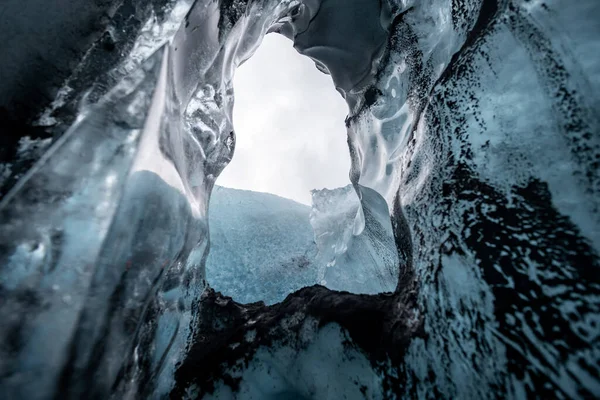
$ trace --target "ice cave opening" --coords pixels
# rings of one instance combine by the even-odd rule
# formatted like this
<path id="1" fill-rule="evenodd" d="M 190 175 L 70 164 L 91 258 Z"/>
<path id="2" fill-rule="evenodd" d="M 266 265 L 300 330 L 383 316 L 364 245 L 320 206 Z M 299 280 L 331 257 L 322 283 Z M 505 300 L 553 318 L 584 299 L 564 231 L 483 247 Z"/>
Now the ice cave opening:
<path id="1" fill-rule="evenodd" d="M 598 95 L 600 91 L 600 2 L 596 0 L 563 1 L 491 0 L 127 0 L 68 0 L 56 2 L 4 0 L 0 20 L 0 120 L 26 107 L 13 132 L 0 122 L 2 132 L 29 143 L 22 135 L 52 128 L 56 135 L 46 151 L 21 157 L 18 147 L 1 174 L 12 186 L 0 203 L 0 398 L 21 399 L 306 399 L 597 398 L 600 390 L 598 325 L 600 320 L 600 203 Z M 231 160 L 236 145 L 233 124 L 234 72 L 243 60 L 250 60 L 268 31 L 291 37 L 298 52 L 317 61 L 346 99 L 351 185 L 313 192 L 311 208 L 271 194 L 214 187 L 216 179 Z M 286 114 L 286 121 L 309 120 L 311 113 Z M 31 125 L 45 106 L 46 125 Z M 264 153 L 270 162 L 279 154 L 272 150 Z"/>
<path id="2" fill-rule="evenodd" d="M 231 188 L 271 193 L 310 206 L 312 189 L 344 187 L 349 184 L 350 158 L 344 121 L 348 113 L 347 105 L 335 88 L 331 77 L 318 70 L 310 58 L 300 54 L 294 49 L 292 41 L 281 35 L 272 33 L 265 36 L 257 50 L 250 58 L 236 69 L 233 82 L 235 97 L 233 109 L 233 121 L 236 137 L 235 151 L 232 160 L 217 179 L 216 184 Z"/>
<path id="3" fill-rule="evenodd" d="M 365 250 L 360 235 L 354 231 L 362 216 L 357 195 L 349 180 L 350 157 L 344 120 L 349 110 L 342 96 L 336 90 L 330 76 L 317 69 L 313 60 L 297 52 L 289 39 L 277 34 L 267 34 L 251 58 L 237 68 L 234 77 L 235 102 L 233 109 L 233 120 L 236 136 L 235 152 L 231 161 L 218 178 L 211 197 L 209 212 L 211 244 L 206 266 L 206 280 L 213 288 L 241 303 L 264 301 L 269 304 L 283 300 L 287 295 L 303 287 L 321 284 L 355 292 L 390 291 L 394 288 L 368 284 L 374 281 L 370 273 L 361 271 L 361 265 L 380 264 L 380 258 L 396 252 L 393 240 L 387 243 L 389 252 L 375 251 L 368 260 L 358 254 L 356 249 Z M 345 265 L 354 266 L 353 283 L 342 271 Z M 393 257 L 388 257 L 392 264 L 398 263 Z"/>

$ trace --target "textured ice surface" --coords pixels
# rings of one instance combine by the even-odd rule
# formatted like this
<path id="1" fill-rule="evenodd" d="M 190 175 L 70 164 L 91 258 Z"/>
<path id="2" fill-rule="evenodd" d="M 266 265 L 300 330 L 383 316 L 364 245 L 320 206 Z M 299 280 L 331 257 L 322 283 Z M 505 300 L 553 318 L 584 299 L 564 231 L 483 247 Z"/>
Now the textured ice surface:
<path id="1" fill-rule="evenodd" d="M 281 301 L 289 294 L 303 287 L 321 284 L 331 289 L 360 293 L 393 292 L 398 278 L 398 258 L 387 211 L 378 222 L 370 210 L 366 214 L 369 221 L 366 226 L 362 212 L 357 219 L 360 202 L 352 186 L 333 190 L 313 191 L 313 208 L 271 194 L 217 187 L 212 192 L 209 216 L 211 250 L 206 263 L 206 278 L 211 287 L 241 303 L 261 301 L 270 304 Z"/>
<path id="2" fill-rule="evenodd" d="M 297 345 L 304 350 L 298 353 L 290 344 L 275 343 L 271 348 L 263 347 L 259 348 L 249 365 L 233 377 L 240 380 L 239 389 L 235 392 L 223 382 L 217 382 L 214 394 L 205 396 L 204 399 L 233 399 L 240 398 L 258 400 L 307 399 L 318 397 L 323 399 L 356 398 L 359 393 L 370 399 L 383 399 L 382 380 L 372 368 L 367 358 L 358 348 L 348 348 L 343 343 L 348 339 L 344 331 L 336 324 L 329 324 L 319 329 L 317 321 L 308 319 L 302 324 Z M 250 341 L 254 340 L 251 334 L 244 339 Z"/>
<path id="3" fill-rule="evenodd" d="M 218 187 L 213 190 L 210 203 L 209 222 L 211 237 L 211 245 L 206 267 L 206 278 L 211 287 L 242 303 L 261 301 L 270 304 L 283 300 L 287 295 L 298 289 L 317 283 L 318 272 L 315 258 L 317 251 L 314 241 L 314 235 L 309 220 L 310 207 L 270 194 Z"/>
<path id="4" fill-rule="evenodd" d="M 369 2 L 360 0 L 250 1 L 196 1 L 170 45 L 163 47 L 95 103 L 82 105 L 76 122 L 0 203 L 0 320 L 0 391 L 5 398 L 120 398 L 233 396 L 238 398 L 283 395 L 314 398 L 365 397 L 416 398 L 594 398 L 600 393 L 600 361 L 599 160 L 600 27 L 598 1 L 444 0 Z M 239 303 L 205 288 L 204 263 L 209 245 L 207 211 L 214 180 L 232 157 L 236 138 L 231 121 L 234 68 L 254 51 L 267 31 L 282 32 L 329 74 L 350 105 L 347 126 L 352 164 L 350 176 L 359 204 L 343 189 L 324 199 L 340 196 L 339 206 L 316 203 L 340 217 L 311 225 L 334 236 L 316 241 L 321 256 L 339 266 L 339 249 L 362 246 L 363 272 L 373 267 L 397 280 L 393 294 L 361 295 L 332 291 L 319 285 L 305 288 L 272 305 Z M 389 257 L 372 264 L 377 247 L 390 241 L 389 235 L 374 235 L 376 230 L 393 233 L 398 259 L 397 270 L 387 270 Z M 340 379 L 328 384 L 310 371 L 316 364 Z M 324 269 L 324 281 L 342 282 L 340 270 Z M 346 384 L 357 373 L 359 385 Z"/>

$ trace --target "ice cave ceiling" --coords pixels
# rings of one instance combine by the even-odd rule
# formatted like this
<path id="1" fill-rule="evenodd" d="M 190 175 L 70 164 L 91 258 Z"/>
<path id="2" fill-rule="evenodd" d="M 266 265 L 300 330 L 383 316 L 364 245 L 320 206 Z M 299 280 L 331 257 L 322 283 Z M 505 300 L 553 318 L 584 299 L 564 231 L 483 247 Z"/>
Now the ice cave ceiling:
<path id="1" fill-rule="evenodd" d="M 600 3 L 596 0 L 151 0 L 5 0 L 0 6 L 0 120 L 2 132 L 0 178 L 0 399 L 140 398 L 273 399 L 496 398 L 600 398 L 600 21 Z M 252 55 L 267 32 L 282 34 L 331 78 L 348 105 L 347 127 L 351 186 L 316 192 L 311 209 L 295 208 L 263 194 L 225 191 L 213 183 L 235 154 L 235 131 L 231 117 L 234 100 L 233 75 L 237 66 Z M 217 240 L 226 231 L 233 232 L 230 242 Z M 213 289 L 229 287 L 234 299 Z"/>

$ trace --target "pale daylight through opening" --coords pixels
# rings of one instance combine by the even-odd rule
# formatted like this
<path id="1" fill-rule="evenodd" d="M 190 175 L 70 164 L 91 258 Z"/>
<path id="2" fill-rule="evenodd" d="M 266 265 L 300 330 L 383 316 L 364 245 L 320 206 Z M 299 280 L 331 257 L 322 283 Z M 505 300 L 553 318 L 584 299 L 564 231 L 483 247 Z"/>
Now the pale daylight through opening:
<path id="1" fill-rule="evenodd" d="M 334 188 L 349 185 L 350 158 L 348 150 L 344 120 L 347 114 L 347 108 L 344 100 L 336 90 L 330 77 L 318 70 L 311 59 L 296 52 L 291 41 L 280 35 L 269 33 L 253 56 L 237 69 L 234 80 L 235 100 L 233 119 L 236 135 L 236 147 L 233 159 L 217 180 L 217 184 L 226 187 L 271 193 L 310 205 L 312 189 Z"/>

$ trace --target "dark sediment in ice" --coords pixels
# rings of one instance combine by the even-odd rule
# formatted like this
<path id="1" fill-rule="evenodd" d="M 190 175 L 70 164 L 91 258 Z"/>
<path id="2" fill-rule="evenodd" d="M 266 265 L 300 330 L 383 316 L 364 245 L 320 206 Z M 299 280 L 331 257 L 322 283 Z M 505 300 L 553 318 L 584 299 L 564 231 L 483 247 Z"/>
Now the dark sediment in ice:
<path id="1" fill-rule="evenodd" d="M 39 168 L 31 173 L 1 206 L 0 247 L 3 301 L 0 311 L 7 322 L 1 332 L 12 347 L 2 348 L 1 383 L 6 393 L 26 393 L 31 387 L 14 372 L 39 373 L 38 386 L 57 389 L 37 394 L 39 398 L 79 396 L 85 389 L 94 395 L 198 397 L 214 395 L 267 398 L 279 395 L 319 398 L 333 395 L 310 369 L 316 353 L 335 347 L 344 363 L 318 364 L 355 387 L 348 394 L 378 398 L 591 398 L 599 394 L 600 261 L 599 158 L 600 32 L 597 1 L 448 0 L 371 2 L 305 1 L 302 7 L 288 2 L 241 1 L 197 2 L 172 43 L 153 56 L 139 100 L 126 90 L 111 92 L 108 102 L 90 108 L 72 133 Z M 357 214 L 357 234 L 370 231 L 365 225 L 388 211 L 399 258 L 397 291 L 388 294 L 362 295 L 332 291 L 320 286 L 306 287 L 274 305 L 237 303 L 204 287 L 203 265 L 208 247 L 206 212 L 214 179 L 232 157 L 235 135 L 229 118 L 233 102 L 232 72 L 238 63 L 249 57 L 269 29 L 297 39 L 297 48 L 317 61 L 321 70 L 330 73 L 349 103 L 348 140 L 352 161 L 351 180 L 358 195 L 368 193 L 380 212 Z M 90 258 L 94 285 L 90 291 L 83 276 L 63 289 L 82 320 L 73 320 L 52 283 L 70 279 L 73 265 L 56 254 Z M 291 370 L 279 368 L 275 388 L 261 386 L 261 365 L 299 359 L 294 381 Z M 93 221 L 105 228 L 90 233 L 90 250 L 64 245 L 69 237 L 82 237 Z M 53 347 L 19 333 L 61 331 Z M 353 30 L 327 22 L 356 21 L 362 6 L 369 19 Z M 352 383 L 347 372 L 353 365 L 376 384 Z M 125 264 L 130 251 L 142 261 L 124 272 L 114 270 L 115 263 Z M 102 49 L 111 55 L 119 42 L 105 38 Z M 135 186 L 138 176 L 152 176 L 149 185 Z M 146 204 L 138 200 L 149 192 L 159 199 Z M 30 369 L 31 359 L 48 368 Z M 353 65 L 337 64 L 335 53 Z M 107 201 L 94 202 L 94 189 Z M 114 171 L 114 159 L 127 166 Z M 103 310 L 104 319 L 94 318 L 96 309 Z M 66 181 L 52 180 L 52 170 Z M 40 82 L 31 83 L 42 90 L 49 88 Z M 61 371 L 60 386 L 52 374 Z M 57 349 L 69 348 L 68 358 Z"/>

